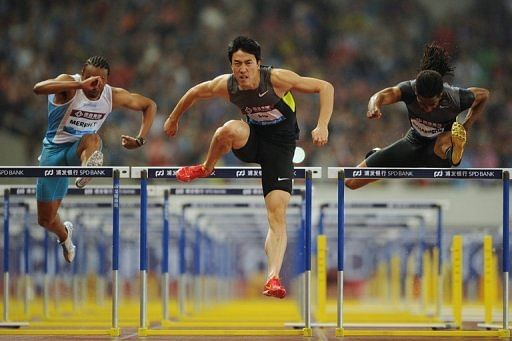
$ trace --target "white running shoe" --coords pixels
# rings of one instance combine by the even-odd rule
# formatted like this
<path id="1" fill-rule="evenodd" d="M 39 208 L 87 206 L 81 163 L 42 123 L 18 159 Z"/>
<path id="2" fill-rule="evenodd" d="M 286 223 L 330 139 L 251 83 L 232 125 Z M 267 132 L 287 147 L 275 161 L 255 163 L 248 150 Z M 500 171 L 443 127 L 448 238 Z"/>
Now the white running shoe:
<path id="1" fill-rule="evenodd" d="M 75 256 L 76 246 L 73 244 L 72 239 L 73 225 L 71 222 L 67 221 L 63 222 L 68 234 L 67 238 L 63 242 L 59 242 L 63 249 L 63 255 L 65 259 L 68 263 L 70 263 L 74 260 Z"/>
<path id="2" fill-rule="evenodd" d="M 85 167 L 89 167 L 100 166 L 103 164 L 103 155 L 101 151 L 95 151 L 88 159 L 85 165 Z M 76 178 L 75 184 L 77 188 L 83 188 L 93 179 L 89 177 L 78 177 L 80 178 Z"/>

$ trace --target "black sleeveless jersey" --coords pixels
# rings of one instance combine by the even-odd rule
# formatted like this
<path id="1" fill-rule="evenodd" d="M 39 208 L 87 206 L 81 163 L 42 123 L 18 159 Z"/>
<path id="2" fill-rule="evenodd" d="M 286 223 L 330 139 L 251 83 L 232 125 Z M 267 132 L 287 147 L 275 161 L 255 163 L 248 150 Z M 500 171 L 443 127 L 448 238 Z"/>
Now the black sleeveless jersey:
<path id="1" fill-rule="evenodd" d="M 439 105 L 429 113 L 424 112 L 419 106 L 416 95 L 416 80 L 402 82 L 397 85 L 401 91 L 401 101 L 405 102 L 408 112 L 410 123 L 415 132 L 426 138 L 433 138 L 445 131 L 449 131 L 453 123 L 459 114 L 471 107 L 475 99 L 473 92 L 467 89 L 452 86 L 444 82 L 441 99 Z"/>
<path id="2" fill-rule="evenodd" d="M 271 82 L 271 66 L 260 66 L 260 83 L 257 89 L 245 90 L 239 89 L 237 81 L 232 74 L 228 80 L 228 90 L 231 102 L 239 107 L 249 125 L 253 127 L 256 134 L 263 137 L 271 142 L 280 143 L 295 143 L 299 136 L 299 130 L 296 118 L 296 109 L 295 101 L 292 95 L 289 91 L 281 98 L 277 96 Z"/>

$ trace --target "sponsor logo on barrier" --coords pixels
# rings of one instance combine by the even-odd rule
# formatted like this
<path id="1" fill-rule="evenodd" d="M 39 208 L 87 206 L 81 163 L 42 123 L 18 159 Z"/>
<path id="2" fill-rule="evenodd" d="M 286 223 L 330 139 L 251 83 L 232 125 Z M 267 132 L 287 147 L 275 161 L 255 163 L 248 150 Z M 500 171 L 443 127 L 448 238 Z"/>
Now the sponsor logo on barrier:
<path id="1" fill-rule="evenodd" d="M 495 173 L 494 171 L 485 171 L 479 170 L 481 171 L 469 171 L 469 176 L 474 177 L 498 177 Z"/>
<path id="2" fill-rule="evenodd" d="M 262 174 L 261 170 L 248 170 L 248 176 L 261 177 L 262 175 Z"/>
<path id="3" fill-rule="evenodd" d="M 414 177 L 415 175 L 413 171 L 408 171 L 394 170 L 390 170 L 387 172 L 389 176 L 406 177 Z"/>
<path id="4" fill-rule="evenodd" d="M 192 188 L 189 188 L 185 189 L 176 189 L 175 192 L 176 195 L 220 195 L 225 194 L 229 191 L 225 189 L 219 189 L 211 188 L 213 189 Z"/>
<path id="5" fill-rule="evenodd" d="M 443 173 L 442 171 L 434 171 L 433 176 L 435 177 L 433 178 L 442 177 Z"/>
<path id="6" fill-rule="evenodd" d="M 0 172 L 0 176 L 21 176 L 25 175 L 24 172 L 24 170 L 16 169 L 1 169 Z"/>
<path id="7" fill-rule="evenodd" d="M 176 177 L 176 174 L 178 169 L 163 169 L 151 170 L 152 169 L 148 170 L 148 175 L 149 177 L 160 178 L 169 178 Z"/>
<path id="8" fill-rule="evenodd" d="M 362 176 L 362 170 L 357 170 L 353 172 L 353 176 L 355 177 L 359 177 Z"/>
<path id="9" fill-rule="evenodd" d="M 54 170 L 52 169 L 50 170 L 45 170 L 44 172 L 44 176 L 53 176 L 54 172 Z"/>
<path id="10" fill-rule="evenodd" d="M 243 189 L 243 195 L 261 195 L 263 194 L 263 190 L 259 188 L 254 188 L 252 189 Z"/>
<path id="11" fill-rule="evenodd" d="M 81 176 L 108 176 L 105 169 L 80 169 L 77 173 Z M 73 175 L 75 175 L 74 173 Z"/>
<path id="12" fill-rule="evenodd" d="M 237 176 L 235 177 L 244 177 L 246 173 L 245 170 L 237 170 L 235 175 Z"/>

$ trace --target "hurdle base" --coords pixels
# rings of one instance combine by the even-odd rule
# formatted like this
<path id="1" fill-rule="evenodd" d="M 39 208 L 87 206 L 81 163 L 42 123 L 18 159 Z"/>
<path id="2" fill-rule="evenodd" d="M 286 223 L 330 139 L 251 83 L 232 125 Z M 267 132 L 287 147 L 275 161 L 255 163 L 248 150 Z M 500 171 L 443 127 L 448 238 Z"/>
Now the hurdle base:
<path id="1" fill-rule="evenodd" d="M 336 328 L 335 337 L 356 336 L 396 336 L 441 337 L 489 337 L 493 336 L 503 338 L 510 337 L 510 330 L 490 330 L 486 331 L 472 330 L 403 330 L 377 329 L 352 329 Z"/>
<path id="2" fill-rule="evenodd" d="M 119 328 L 111 328 L 110 331 L 110 336 L 115 337 L 120 336 L 121 334 L 121 329 Z"/>
<path id="3" fill-rule="evenodd" d="M 503 324 L 497 323 L 478 323 L 477 326 L 479 328 L 490 330 L 503 330 Z M 510 330 L 512 329 L 512 325 L 508 325 L 508 330 Z"/>
<path id="4" fill-rule="evenodd" d="M 16 329 L 21 327 L 25 327 L 29 325 L 29 322 L 19 322 L 10 321 L 6 322 L 0 322 L 0 328 L 9 328 Z"/>
<path id="5" fill-rule="evenodd" d="M 138 328 L 138 336 L 312 336 L 313 333 L 311 328 L 304 328 L 300 330 L 272 329 L 198 329 L 156 329 Z"/>
<path id="6" fill-rule="evenodd" d="M 0 329 L 0 335 L 30 335 L 49 336 L 53 335 L 66 336 L 77 336 L 106 335 L 110 335 L 110 330 L 84 329 L 34 329 L 28 328 L 26 329 L 15 329 L 17 330 Z"/>
<path id="7" fill-rule="evenodd" d="M 412 329 L 429 328 L 436 330 L 440 330 L 449 329 L 453 327 L 449 324 L 443 323 L 344 323 L 342 327 L 347 328 L 408 328 Z M 338 326 L 333 322 L 314 322 L 310 324 L 313 327 L 326 328 L 330 328 Z M 286 327 L 300 328 L 304 328 L 304 323 L 300 322 L 295 323 L 285 323 Z"/>

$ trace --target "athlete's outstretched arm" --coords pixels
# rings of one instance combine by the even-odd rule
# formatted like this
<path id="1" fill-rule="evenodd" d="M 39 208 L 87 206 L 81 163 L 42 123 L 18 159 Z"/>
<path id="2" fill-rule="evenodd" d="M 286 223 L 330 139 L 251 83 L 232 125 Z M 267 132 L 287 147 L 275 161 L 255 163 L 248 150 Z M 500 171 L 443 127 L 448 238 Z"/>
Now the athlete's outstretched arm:
<path id="1" fill-rule="evenodd" d="M 467 89 L 472 91 L 475 96 L 475 100 L 469 110 L 463 123 L 464 128 L 468 131 L 473 124 L 481 115 L 489 97 L 489 92 L 487 89 L 481 88 L 472 87 Z"/>
<path id="2" fill-rule="evenodd" d="M 230 75 L 226 74 L 216 77 L 215 79 L 201 83 L 189 89 L 179 101 L 168 117 L 164 124 L 164 130 L 167 135 L 173 136 L 177 133 L 179 120 L 185 111 L 189 108 L 199 99 L 206 99 L 214 97 L 222 97 L 228 99 L 227 81 Z"/>
<path id="3" fill-rule="evenodd" d="M 401 100 L 401 90 L 397 87 L 389 87 L 379 91 L 373 95 L 371 97 L 368 103 L 367 117 L 371 119 L 379 119 L 382 115 L 381 109 L 382 105 L 387 105 L 395 103 Z"/>
<path id="4" fill-rule="evenodd" d="M 331 83 L 320 79 L 308 77 L 303 77 L 290 70 L 280 69 L 273 69 L 272 71 L 271 78 L 274 88 L 280 92 L 284 93 L 290 90 L 296 90 L 305 93 L 318 93 L 320 97 L 320 101 L 319 116 L 316 128 L 312 132 L 313 143 L 318 146 L 325 145 L 328 141 L 328 124 L 333 111 L 334 97 L 334 89 Z"/>
<path id="5" fill-rule="evenodd" d="M 42 95 L 55 94 L 62 99 L 67 100 L 73 97 L 77 89 L 82 89 L 86 91 L 92 90 L 98 86 L 102 81 L 101 76 L 94 76 L 82 81 L 76 81 L 74 78 L 67 74 L 62 74 L 54 79 L 50 79 L 43 81 L 39 82 L 33 86 L 33 90 L 35 94 Z"/>
<path id="6" fill-rule="evenodd" d="M 125 108 L 137 111 L 141 111 L 143 116 L 141 126 L 137 136 L 144 138 L 146 137 L 150 129 L 156 114 L 157 106 L 154 101 L 144 96 L 135 93 L 131 93 L 122 88 L 116 88 L 112 87 L 112 94 L 113 108 Z M 141 145 L 134 136 L 122 135 L 122 144 L 125 148 L 132 149 L 140 147 Z"/>

